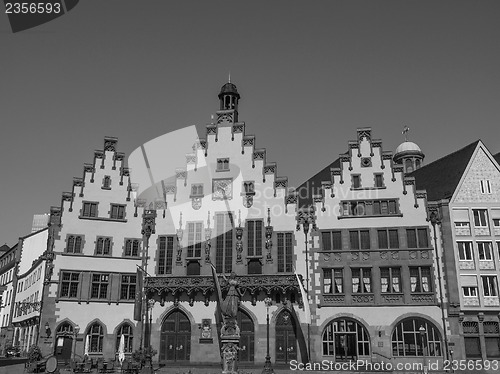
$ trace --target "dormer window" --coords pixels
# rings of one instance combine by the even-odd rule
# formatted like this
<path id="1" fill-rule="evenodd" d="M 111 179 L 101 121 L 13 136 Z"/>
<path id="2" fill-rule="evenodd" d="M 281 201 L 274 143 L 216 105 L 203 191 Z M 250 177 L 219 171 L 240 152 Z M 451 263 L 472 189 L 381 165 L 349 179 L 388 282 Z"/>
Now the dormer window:
<path id="1" fill-rule="evenodd" d="M 217 160 L 217 171 L 229 171 L 229 158 L 220 158 L 218 159 Z"/>

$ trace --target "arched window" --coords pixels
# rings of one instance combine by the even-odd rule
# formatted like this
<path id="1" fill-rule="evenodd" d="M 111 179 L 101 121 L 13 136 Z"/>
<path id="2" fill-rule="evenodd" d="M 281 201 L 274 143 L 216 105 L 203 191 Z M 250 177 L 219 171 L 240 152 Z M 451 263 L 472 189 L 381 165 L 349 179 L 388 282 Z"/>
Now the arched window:
<path id="1" fill-rule="evenodd" d="M 124 352 L 127 353 L 131 353 L 133 349 L 133 327 L 129 324 L 123 324 L 119 329 L 116 338 L 116 352 L 120 351 L 119 350 L 121 338 L 122 334 L 124 337 Z"/>
<path id="2" fill-rule="evenodd" d="M 99 353 L 103 351 L 103 337 L 104 339 L 103 329 L 102 325 L 98 323 L 94 323 L 89 329 L 88 333 L 90 342 L 89 352 L 92 353 Z"/>
<path id="3" fill-rule="evenodd" d="M 360 356 L 370 356 L 370 339 L 367 331 L 365 327 L 355 320 L 344 318 L 333 320 L 333 321 L 327 325 L 323 333 L 322 341 L 323 343 L 323 355 L 328 356 L 334 356 L 338 359 L 355 359 Z"/>
<path id="4" fill-rule="evenodd" d="M 105 176 L 103 180 L 103 184 L 102 188 L 106 189 L 110 189 L 111 181 L 111 180 L 110 176 Z"/>
<path id="5" fill-rule="evenodd" d="M 440 333 L 433 324 L 422 318 L 406 318 L 397 325 L 392 334 L 392 346 L 393 356 L 424 356 L 424 350 L 426 356 L 442 356 L 442 349 Z"/>
<path id="6" fill-rule="evenodd" d="M 419 169 L 421 165 L 421 162 L 418 158 L 415 162 L 415 169 Z"/>
<path id="7" fill-rule="evenodd" d="M 67 322 L 64 322 L 57 328 L 56 335 L 63 334 L 72 334 L 73 332 L 73 328 L 71 324 Z"/>
<path id="8" fill-rule="evenodd" d="M 413 161 L 410 159 L 406 159 L 405 162 L 405 168 L 406 173 L 410 173 L 412 172 L 414 168 L 413 167 Z"/>

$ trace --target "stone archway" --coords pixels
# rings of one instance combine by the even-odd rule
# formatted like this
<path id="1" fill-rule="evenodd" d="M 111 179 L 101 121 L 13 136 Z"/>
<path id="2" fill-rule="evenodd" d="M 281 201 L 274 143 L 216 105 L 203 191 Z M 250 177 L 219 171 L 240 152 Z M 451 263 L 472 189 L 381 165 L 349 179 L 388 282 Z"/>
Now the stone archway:
<path id="1" fill-rule="evenodd" d="M 291 313 L 287 309 L 283 309 L 277 317 L 276 320 L 275 330 L 276 338 L 275 355 L 277 363 L 288 363 L 292 360 L 297 360 L 297 336 L 296 331 L 297 327 L 294 319 Z"/>

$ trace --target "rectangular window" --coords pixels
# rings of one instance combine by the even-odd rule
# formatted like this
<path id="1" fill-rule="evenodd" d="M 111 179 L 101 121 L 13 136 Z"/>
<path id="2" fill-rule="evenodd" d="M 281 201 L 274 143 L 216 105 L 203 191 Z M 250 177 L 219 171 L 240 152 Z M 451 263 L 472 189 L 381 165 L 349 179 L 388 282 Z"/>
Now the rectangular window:
<path id="1" fill-rule="evenodd" d="M 203 184 L 192 184 L 191 187 L 191 197 L 196 196 L 203 196 Z"/>
<path id="2" fill-rule="evenodd" d="M 495 321 L 484 321 L 483 326 L 485 338 L 486 355 L 488 359 L 496 359 L 500 358 L 500 337 L 499 333 L 500 333 L 499 323 Z"/>
<path id="3" fill-rule="evenodd" d="M 360 249 L 359 236 L 359 231 L 349 231 L 350 239 L 350 248 L 353 249 Z"/>
<path id="4" fill-rule="evenodd" d="M 476 297 L 478 296 L 477 287 L 471 286 L 464 286 L 463 288 L 462 286 L 463 296 L 466 297 Z"/>
<path id="5" fill-rule="evenodd" d="M 133 300 L 135 299 L 136 289 L 136 275 L 122 275 L 121 278 L 121 286 L 120 299 L 123 300 Z"/>
<path id="6" fill-rule="evenodd" d="M 371 269 L 367 268 L 356 268 L 351 270 L 352 274 L 352 291 L 354 294 L 359 293 L 372 293 L 371 286 Z"/>
<path id="7" fill-rule="evenodd" d="M 216 213 L 216 228 L 217 236 L 215 241 L 216 243 L 216 267 L 217 273 L 232 273 L 233 228 L 233 217 L 231 213 Z"/>
<path id="8" fill-rule="evenodd" d="M 389 246 L 388 239 L 388 235 L 387 230 L 378 230 L 378 248 L 381 249 L 388 249 L 388 244 Z"/>
<path id="9" fill-rule="evenodd" d="M 478 250 L 479 260 L 486 261 L 491 261 L 492 259 L 492 243 L 490 242 L 477 242 Z"/>
<path id="10" fill-rule="evenodd" d="M 60 290 L 60 294 L 58 295 L 62 298 L 64 297 L 71 298 L 76 298 L 78 290 L 80 273 L 76 272 L 62 272 Z"/>
<path id="11" fill-rule="evenodd" d="M 402 292 L 401 289 L 401 268 L 381 268 L 381 293 L 398 293 Z"/>
<path id="12" fill-rule="evenodd" d="M 473 259 L 473 251 L 472 242 L 457 242 L 459 256 L 459 260 L 464 261 L 472 261 Z"/>
<path id="13" fill-rule="evenodd" d="M 187 229 L 188 227 L 188 239 L 187 258 L 201 258 L 202 238 L 202 222 L 188 222 Z"/>
<path id="14" fill-rule="evenodd" d="M 378 237 L 378 248 L 381 249 L 389 249 L 387 248 L 395 249 L 399 248 L 399 244 L 398 231 L 397 229 L 392 229 L 388 230 L 382 229 L 384 230 L 379 230 L 377 231 Z"/>
<path id="15" fill-rule="evenodd" d="M 111 248 L 112 238 L 110 237 L 98 237 L 96 241 L 96 245 L 95 254 L 97 255 L 101 255 L 106 256 L 111 255 Z"/>
<path id="16" fill-rule="evenodd" d="M 278 272 L 293 272 L 293 250 L 292 233 L 277 233 L 277 240 L 278 268 Z"/>
<path id="17" fill-rule="evenodd" d="M 410 270 L 410 280 L 411 292 L 413 293 L 428 292 L 432 292 L 432 288 L 431 269 L 430 267 L 411 267 Z"/>
<path id="18" fill-rule="evenodd" d="M 124 255 L 127 257 L 136 257 L 139 255 L 140 247 L 140 239 L 126 239 L 125 242 L 125 251 Z"/>
<path id="19" fill-rule="evenodd" d="M 481 180 L 480 183 L 480 188 L 481 194 L 490 194 L 492 193 L 490 180 Z"/>
<path id="20" fill-rule="evenodd" d="M 418 230 L 417 228 L 418 238 L 418 244 L 419 248 L 427 248 L 429 247 L 428 236 L 428 232 L 426 228 L 419 228 Z"/>
<path id="21" fill-rule="evenodd" d="M 323 231 L 321 232 L 322 244 L 322 251 L 341 250 L 342 248 L 342 244 L 341 231 Z"/>
<path id="22" fill-rule="evenodd" d="M 249 195 L 254 195 L 255 193 L 254 182 L 252 181 L 245 181 L 244 183 L 243 181 L 244 193 L 244 194 Z"/>
<path id="23" fill-rule="evenodd" d="M 247 244 L 248 256 L 262 256 L 263 229 L 263 222 L 260 220 L 246 220 L 247 232 Z"/>
<path id="24" fill-rule="evenodd" d="M 340 294 L 344 293 L 343 284 L 343 269 L 323 269 L 323 293 L 328 294 Z"/>
<path id="25" fill-rule="evenodd" d="M 361 230 L 360 233 L 360 237 L 361 249 L 370 249 L 370 234 L 369 230 Z"/>
<path id="26" fill-rule="evenodd" d="M 125 205 L 111 204 L 110 217 L 112 219 L 124 219 L 125 215 Z"/>
<path id="27" fill-rule="evenodd" d="M 90 202 L 84 202 L 83 205 L 82 212 L 82 216 L 85 217 L 97 217 L 97 213 L 98 203 Z"/>
<path id="28" fill-rule="evenodd" d="M 394 249 L 399 248 L 399 243 L 398 230 L 396 229 L 390 229 L 389 232 L 389 244 L 391 249 Z"/>
<path id="29" fill-rule="evenodd" d="M 361 179 L 360 175 L 352 175 L 352 188 L 360 188 L 361 186 Z"/>
<path id="30" fill-rule="evenodd" d="M 407 234 L 407 244 L 408 248 L 417 248 L 417 241 L 416 230 L 414 229 L 408 229 L 406 230 Z"/>
<path id="31" fill-rule="evenodd" d="M 375 174 L 375 187 L 379 188 L 384 187 L 383 180 L 383 174 Z"/>
<path id="32" fill-rule="evenodd" d="M 82 252 L 82 248 L 83 236 L 79 235 L 68 235 L 67 240 L 66 251 L 64 252 L 69 253 L 80 253 Z"/>
<path id="33" fill-rule="evenodd" d="M 217 161 L 217 171 L 228 171 L 229 169 L 229 158 L 218 158 Z"/>
<path id="34" fill-rule="evenodd" d="M 474 223 L 475 227 L 487 227 L 488 225 L 488 218 L 487 211 L 484 209 L 474 209 L 473 211 Z"/>
<path id="35" fill-rule="evenodd" d="M 173 249 L 174 245 L 174 236 L 160 236 L 158 239 L 158 275 L 172 274 Z"/>
<path id="36" fill-rule="evenodd" d="M 498 227 L 496 228 L 500 227 L 500 218 L 493 218 L 493 223 L 494 227 Z"/>
<path id="37" fill-rule="evenodd" d="M 421 228 L 417 229 L 406 229 L 407 237 L 407 242 L 408 248 L 428 248 L 429 246 L 428 236 L 428 232 L 426 228 Z"/>
<path id="38" fill-rule="evenodd" d="M 109 281 L 109 274 L 92 274 L 91 297 L 91 298 L 98 299 L 105 299 L 107 298 L 107 294 Z"/>
<path id="39" fill-rule="evenodd" d="M 368 216 L 391 215 L 398 215 L 398 205 L 397 200 L 367 200 L 365 201 L 345 201 L 341 203 L 342 209 L 342 216 L 346 217 L 353 216 L 359 217 L 360 216 Z"/>
<path id="40" fill-rule="evenodd" d="M 481 276 L 483 288 L 483 295 L 487 297 L 494 296 L 498 296 L 497 276 Z"/>

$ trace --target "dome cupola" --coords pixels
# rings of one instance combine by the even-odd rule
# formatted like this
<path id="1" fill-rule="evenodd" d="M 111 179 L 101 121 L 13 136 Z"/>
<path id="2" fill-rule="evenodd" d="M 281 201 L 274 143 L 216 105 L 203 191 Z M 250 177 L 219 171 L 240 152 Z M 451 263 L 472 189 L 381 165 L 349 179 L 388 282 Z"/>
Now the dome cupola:
<path id="1" fill-rule="evenodd" d="M 420 147 L 415 143 L 408 140 L 408 135 L 409 127 L 405 126 L 405 127 L 402 133 L 405 135 L 405 141 L 398 146 L 393 157 L 394 162 L 403 166 L 405 175 L 421 167 L 425 156 Z"/>
<path id="2" fill-rule="evenodd" d="M 234 84 L 230 82 L 230 77 L 229 81 L 221 87 L 220 93 L 218 95 L 220 102 L 220 110 L 233 110 L 238 111 L 238 102 L 240 98 L 237 88 Z"/>

